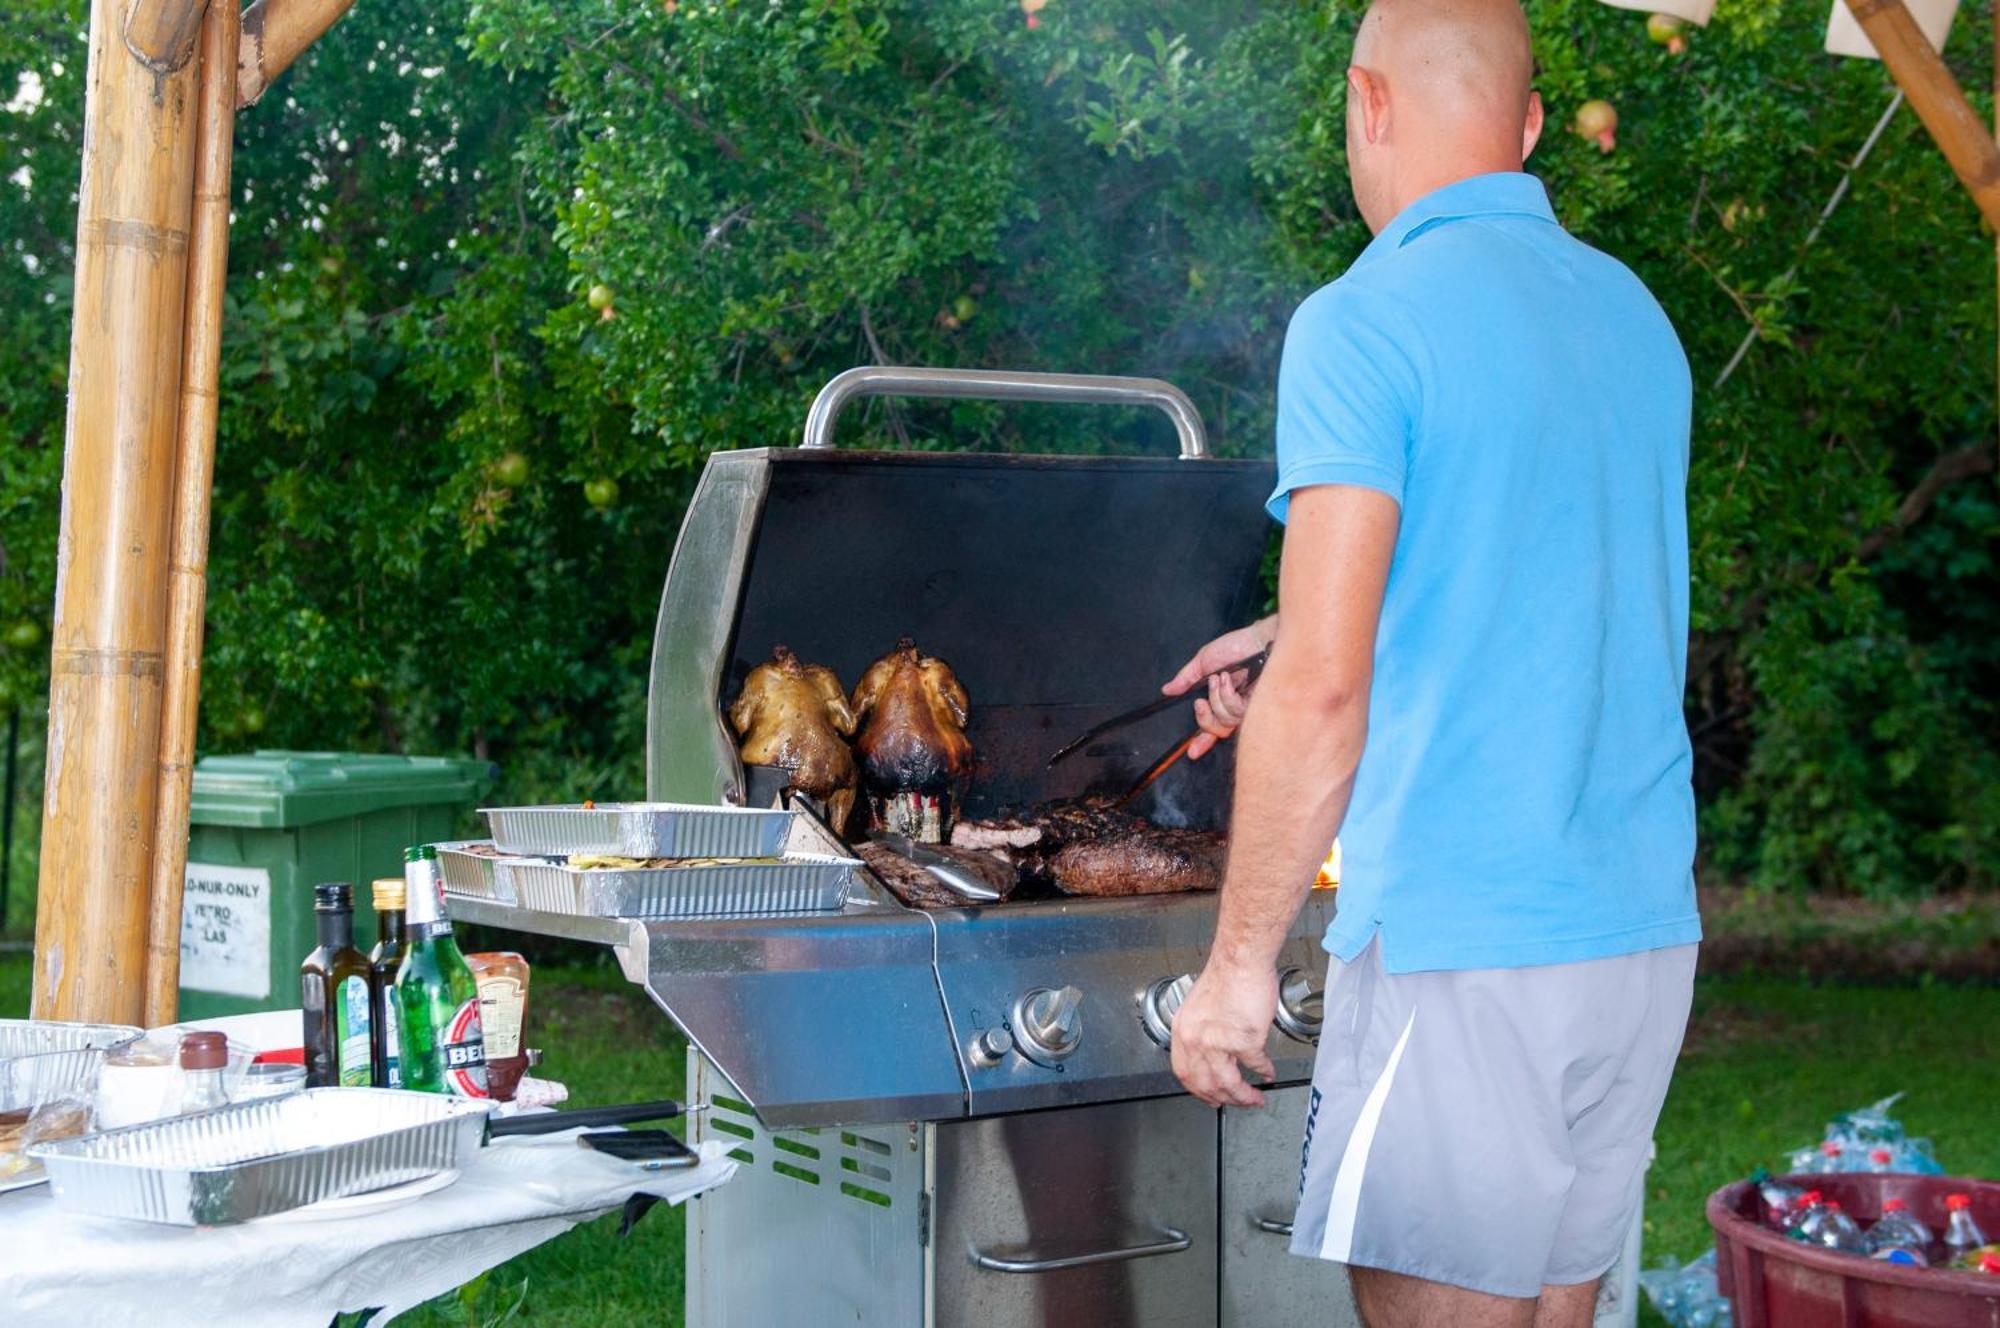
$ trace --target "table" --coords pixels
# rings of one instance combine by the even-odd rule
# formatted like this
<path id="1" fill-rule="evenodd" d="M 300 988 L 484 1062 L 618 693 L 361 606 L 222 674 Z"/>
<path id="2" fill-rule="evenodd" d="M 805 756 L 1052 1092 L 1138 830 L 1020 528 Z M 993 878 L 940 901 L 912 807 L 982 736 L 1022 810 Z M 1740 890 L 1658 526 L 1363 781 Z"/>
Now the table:
<path id="1" fill-rule="evenodd" d="M 381 1307 L 376 1325 L 645 1192 L 675 1205 L 727 1181 L 737 1169 L 719 1141 L 703 1145 L 698 1168 L 650 1173 L 577 1145 L 575 1132 L 496 1139 L 446 1188 L 374 1214 L 315 1220 L 284 1216 L 223 1228 L 184 1228 L 69 1214 L 56 1207 L 45 1185 L 0 1195 L 0 1305 L 7 1328 L 116 1328 L 208 1328 L 237 1324 L 273 1328 L 325 1328 L 336 1313 Z"/>

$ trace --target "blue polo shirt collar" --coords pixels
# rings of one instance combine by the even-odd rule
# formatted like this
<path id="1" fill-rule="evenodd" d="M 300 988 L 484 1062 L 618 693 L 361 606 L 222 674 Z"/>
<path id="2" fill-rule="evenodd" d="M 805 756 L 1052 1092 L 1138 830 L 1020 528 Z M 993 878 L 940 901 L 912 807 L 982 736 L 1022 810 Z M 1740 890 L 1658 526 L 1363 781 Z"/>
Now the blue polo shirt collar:
<path id="1" fill-rule="evenodd" d="M 1475 216 L 1498 215 L 1525 216 L 1556 223 L 1545 186 L 1538 177 L 1522 172 L 1497 172 L 1467 177 L 1440 187 L 1410 203 L 1389 222 L 1352 264 L 1356 267 L 1395 250 L 1434 224 Z"/>

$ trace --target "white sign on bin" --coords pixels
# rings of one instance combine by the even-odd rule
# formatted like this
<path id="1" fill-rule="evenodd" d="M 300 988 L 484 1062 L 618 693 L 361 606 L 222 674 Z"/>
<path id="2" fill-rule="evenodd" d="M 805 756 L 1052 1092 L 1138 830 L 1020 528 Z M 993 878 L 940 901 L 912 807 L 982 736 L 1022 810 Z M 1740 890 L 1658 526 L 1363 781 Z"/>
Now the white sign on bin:
<path id="1" fill-rule="evenodd" d="M 186 865 L 181 934 L 181 985 L 188 989 L 260 1000 L 270 996 L 271 889 L 268 869 L 190 862 Z"/>

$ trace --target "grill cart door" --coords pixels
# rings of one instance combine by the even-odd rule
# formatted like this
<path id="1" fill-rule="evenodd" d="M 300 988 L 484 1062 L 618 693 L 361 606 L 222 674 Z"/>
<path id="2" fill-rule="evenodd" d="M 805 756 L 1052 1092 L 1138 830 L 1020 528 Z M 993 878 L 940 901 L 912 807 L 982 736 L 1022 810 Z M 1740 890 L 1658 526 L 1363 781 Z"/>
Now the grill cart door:
<path id="1" fill-rule="evenodd" d="M 1104 1328 L 1108 1325 L 1144 1325 L 1148 1328 L 1212 1328 L 1216 1323 L 1216 1113 L 1194 1099 L 1176 1096 L 939 1124 L 935 1129 L 933 1302 L 936 1328 Z"/>
<path id="2" fill-rule="evenodd" d="M 1220 1321 L 1222 1328 L 1257 1328 L 1278 1323 L 1309 1322 L 1322 1328 L 1359 1328 L 1344 1265 L 1288 1254 L 1292 1219 L 1298 1196 L 1300 1147 L 1310 1088 L 1309 1084 L 1268 1091 L 1262 1110 L 1221 1112 L 1221 1228 Z"/>

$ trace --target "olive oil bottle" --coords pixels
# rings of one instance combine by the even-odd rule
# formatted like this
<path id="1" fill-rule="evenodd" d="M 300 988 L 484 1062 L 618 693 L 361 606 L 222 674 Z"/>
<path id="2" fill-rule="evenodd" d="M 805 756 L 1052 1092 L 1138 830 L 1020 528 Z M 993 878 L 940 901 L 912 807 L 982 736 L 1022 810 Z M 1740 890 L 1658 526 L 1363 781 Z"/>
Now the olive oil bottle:
<path id="1" fill-rule="evenodd" d="M 372 1080 L 371 1000 L 368 960 L 354 947 L 352 886 L 344 881 L 316 884 L 314 907 L 319 943 L 300 966 L 307 1087 L 368 1086 Z"/>

